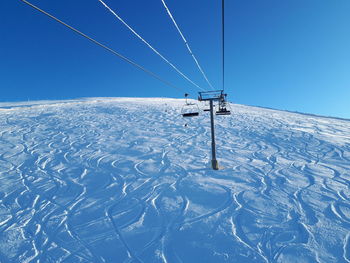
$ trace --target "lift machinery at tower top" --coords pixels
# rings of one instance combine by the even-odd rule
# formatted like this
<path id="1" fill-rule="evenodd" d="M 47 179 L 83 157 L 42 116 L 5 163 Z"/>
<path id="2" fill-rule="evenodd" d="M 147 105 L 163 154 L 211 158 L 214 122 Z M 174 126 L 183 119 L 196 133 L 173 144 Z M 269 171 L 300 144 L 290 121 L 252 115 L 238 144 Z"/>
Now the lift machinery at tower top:
<path id="1" fill-rule="evenodd" d="M 231 113 L 231 111 L 227 109 L 228 105 L 227 100 L 227 94 L 224 93 L 224 90 L 217 90 L 215 91 L 211 91 L 199 92 L 198 100 L 201 101 L 217 101 L 218 103 L 218 110 L 216 111 L 216 115 L 230 115 Z M 207 111 L 209 110 L 204 110 Z"/>

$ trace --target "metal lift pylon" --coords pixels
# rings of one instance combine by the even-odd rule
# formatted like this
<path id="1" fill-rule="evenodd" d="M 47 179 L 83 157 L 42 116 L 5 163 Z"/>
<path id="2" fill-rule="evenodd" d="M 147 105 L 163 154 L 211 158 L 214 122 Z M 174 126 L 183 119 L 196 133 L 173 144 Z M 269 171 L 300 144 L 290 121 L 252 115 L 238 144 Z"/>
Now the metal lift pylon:
<path id="1" fill-rule="evenodd" d="M 216 101 L 221 102 L 219 101 L 225 100 L 226 95 L 225 95 L 223 90 L 216 90 L 218 91 L 199 92 L 199 95 L 198 100 L 201 101 L 209 101 L 210 105 L 210 109 L 211 127 L 211 135 L 212 157 L 211 164 L 213 169 L 215 170 L 219 170 L 219 166 L 218 162 L 216 158 L 216 151 L 215 134 L 214 113 L 214 102 Z"/>

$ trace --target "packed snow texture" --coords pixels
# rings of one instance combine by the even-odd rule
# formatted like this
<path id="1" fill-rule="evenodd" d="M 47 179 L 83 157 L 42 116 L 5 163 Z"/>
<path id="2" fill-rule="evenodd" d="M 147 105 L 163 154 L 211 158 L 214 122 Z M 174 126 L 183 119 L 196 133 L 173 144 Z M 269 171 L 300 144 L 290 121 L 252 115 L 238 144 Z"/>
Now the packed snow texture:
<path id="1" fill-rule="evenodd" d="M 208 112 L 202 112 L 199 117 L 184 120 L 179 113 L 185 100 L 167 99 L 130 99 L 124 98 L 106 99 L 101 98 L 65 101 L 12 104 L 0 104 L 0 262 L 169 262 L 215 262 L 299 262 L 350 262 L 350 121 L 231 104 L 233 116 L 216 116 L 217 153 L 221 171 L 210 170 L 210 121 Z"/>

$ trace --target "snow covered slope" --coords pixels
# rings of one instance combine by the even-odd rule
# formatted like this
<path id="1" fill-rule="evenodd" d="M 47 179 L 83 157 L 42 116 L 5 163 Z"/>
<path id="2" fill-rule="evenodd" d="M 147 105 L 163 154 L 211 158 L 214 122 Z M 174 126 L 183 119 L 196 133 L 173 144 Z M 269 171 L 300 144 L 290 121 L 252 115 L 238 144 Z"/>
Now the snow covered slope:
<path id="1" fill-rule="evenodd" d="M 188 122 L 179 116 L 183 100 L 169 99 L 101 99 L 32 103 L 13 105 L 0 105 L 0 262 L 185 262 L 284 262 L 350 262 L 350 121 L 291 113 L 237 105 L 232 105 L 233 116 L 216 116 L 218 157 L 222 170 L 214 171 L 209 168 L 210 150 L 209 113 L 204 113 Z"/>

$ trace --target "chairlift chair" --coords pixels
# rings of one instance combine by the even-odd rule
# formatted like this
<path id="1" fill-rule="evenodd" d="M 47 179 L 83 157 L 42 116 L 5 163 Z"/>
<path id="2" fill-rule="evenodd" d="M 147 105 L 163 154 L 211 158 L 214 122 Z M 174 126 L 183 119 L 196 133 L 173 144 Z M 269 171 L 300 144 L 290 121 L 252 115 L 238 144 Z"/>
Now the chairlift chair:
<path id="1" fill-rule="evenodd" d="M 220 108 L 216 113 L 216 115 L 231 115 L 231 111 L 230 111 L 225 108 Z"/>
<path id="2" fill-rule="evenodd" d="M 210 111 L 210 107 L 209 107 L 208 103 L 205 103 L 205 109 L 204 107 L 203 111 L 208 112 Z"/>
<path id="3" fill-rule="evenodd" d="M 218 111 L 216 111 L 216 115 L 231 115 L 231 111 L 227 109 L 227 102 L 225 98 L 226 97 L 226 93 L 219 102 L 218 109 Z"/>
<path id="4" fill-rule="evenodd" d="M 187 92 L 185 95 L 186 101 L 185 105 L 182 107 L 181 112 L 182 116 L 185 117 L 192 117 L 199 116 L 199 108 L 197 104 L 188 102 L 187 98 L 188 96 Z"/>

